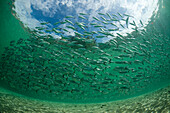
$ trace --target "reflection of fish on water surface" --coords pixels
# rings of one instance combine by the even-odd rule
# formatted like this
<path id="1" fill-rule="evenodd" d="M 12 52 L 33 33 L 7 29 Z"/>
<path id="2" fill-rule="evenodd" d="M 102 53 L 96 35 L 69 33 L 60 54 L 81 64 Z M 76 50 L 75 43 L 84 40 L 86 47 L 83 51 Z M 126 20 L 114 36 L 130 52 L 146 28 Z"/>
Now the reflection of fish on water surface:
<path id="1" fill-rule="evenodd" d="M 133 23 L 129 23 L 129 19 L 133 17 L 124 14 L 112 15 L 108 13 L 98 13 L 103 17 L 99 18 L 93 16 L 94 22 L 87 25 L 82 21 L 88 19 L 85 17 L 89 14 L 81 13 L 78 16 L 81 20 L 81 22 L 71 20 L 77 18 L 70 15 L 65 17 L 65 21 L 55 23 L 56 28 L 48 29 L 41 27 L 37 27 L 35 31 L 45 33 L 45 31 L 56 33 L 61 39 L 56 39 L 49 35 L 43 35 L 32 32 L 32 36 L 28 39 L 20 39 L 17 41 L 11 41 L 9 47 L 6 47 L 4 53 L 2 54 L 0 66 L 1 79 L 5 80 L 10 87 L 21 93 L 29 92 L 31 96 L 35 97 L 40 96 L 38 98 L 60 101 L 73 101 L 76 99 L 77 102 L 87 102 L 92 100 L 97 101 L 103 101 L 107 98 L 108 101 L 123 98 L 120 96 L 130 96 L 144 90 L 148 85 L 148 83 L 154 83 L 155 80 L 159 79 L 163 79 L 163 76 L 158 76 L 162 73 L 167 76 L 165 68 L 168 68 L 169 56 L 168 49 L 169 43 L 166 42 L 170 37 L 165 37 L 159 33 L 156 29 L 148 28 L 145 32 L 139 30 L 134 20 Z M 136 28 L 132 33 L 125 36 L 118 32 L 120 28 L 113 23 L 120 20 L 116 19 L 126 17 L 124 26 L 121 22 L 120 25 L 121 29 L 126 27 L 135 26 Z M 108 42 L 102 43 L 101 44 L 95 40 L 112 37 Z M 107 24 L 114 24 L 113 28 L 107 28 Z M 89 31 L 88 27 L 93 27 L 95 31 Z M 70 32 L 74 33 L 74 37 L 66 34 Z M 48 21 L 40 24 L 43 25 L 49 24 Z M 59 25 L 64 25 L 66 28 L 59 27 Z M 143 25 L 142 20 L 140 22 L 142 27 Z M 115 31 L 117 35 L 114 34 Z M 148 30 L 152 29 L 152 31 Z"/>

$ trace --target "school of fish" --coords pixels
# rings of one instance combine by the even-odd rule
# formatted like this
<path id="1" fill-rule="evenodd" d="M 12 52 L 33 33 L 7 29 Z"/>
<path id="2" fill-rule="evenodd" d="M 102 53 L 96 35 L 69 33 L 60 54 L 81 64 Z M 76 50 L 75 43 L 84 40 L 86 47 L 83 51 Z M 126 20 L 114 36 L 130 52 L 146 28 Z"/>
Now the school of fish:
<path id="1" fill-rule="evenodd" d="M 166 79 L 170 70 L 169 63 L 170 61 L 169 56 L 170 52 L 168 51 L 170 46 L 168 37 L 162 34 L 152 25 L 140 31 L 134 20 L 131 24 L 129 20 L 132 16 L 125 14 L 120 14 L 98 13 L 98 17 L 92 17 L 93 21 L 90 23 L 86 23 L 87 16 L 89 14 L 81 13 L 76 17 L 69 15 L 64 18 L 63 21 L 54 23 L 53 28 L 48 30 L 46 27 L 38 27 L 33 31 L 32 31 L 29 39 L 25 39 L 21 38 L 16 41 L 14 40 L 10 42 L 10 46 L 5 48 L 0 61 L 0 75 L 1 81 L 5 81 L 6 85 L 17 92 L 33 97 L 37 98 L 62 102 L 95 102 L 110 101 L 123 98 L 124 97 L 132 96 L 144 90 L 151 84 L 157 82 L 162 79 Z M 128 27 L 133 26 L 133 33 L 127 33 L 125 36 L 118 32 L 121 29 L 130 28 Z M 112 37 L 110 40 L 104 43 L 97 43 L 97 39 L 107 38 L 108 37 Z M 54 38 L 51 34 L 45 35 L 47 33 L 54 33 L 61 38 Z M 49 22 L 41 23 L 42 26 L 50 24 Z M 141 20 L 140 22 L 141 26 L 144 26 Z M 124 20 L 124 24 L 120 23 Z M 75 35 L 67 35 L 72 33 Z M 116 35 L 113 33 L 117 32 Z M 120 26 L 117 25 L 118 22 Z"/>

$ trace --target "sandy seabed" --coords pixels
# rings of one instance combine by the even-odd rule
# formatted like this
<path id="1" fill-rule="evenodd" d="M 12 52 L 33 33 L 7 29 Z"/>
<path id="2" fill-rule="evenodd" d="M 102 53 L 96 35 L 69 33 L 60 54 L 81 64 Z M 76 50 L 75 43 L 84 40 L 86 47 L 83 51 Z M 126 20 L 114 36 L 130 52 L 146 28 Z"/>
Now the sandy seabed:
<path id="1" fill-rule="evenodd" d="M 0 89 L 0 112 L 3 113 L 170 113 L 170 85 L 166 87 L 150 93 L 128 99 L 110 102 L 94 104 L 71 104 L 50 102 L 46 101 L 42 101 L 34 99 L 31 99 L 20 95 L 3 89 Z"/>

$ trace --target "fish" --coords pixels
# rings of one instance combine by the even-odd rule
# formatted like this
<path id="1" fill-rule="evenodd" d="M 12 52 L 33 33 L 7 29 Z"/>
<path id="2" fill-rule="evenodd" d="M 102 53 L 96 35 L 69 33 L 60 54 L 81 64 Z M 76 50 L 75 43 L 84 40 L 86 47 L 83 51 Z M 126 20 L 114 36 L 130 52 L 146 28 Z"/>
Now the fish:
<path id="1" fill-rule="evenodd" d="M 103 34 L 107 36 L 111 36 L 114 37 L 114 35 L 109 32 L 101 32 L 99 33 Z"/>
<path id="2" fill-rule="evenodd" d="M 136 74 L 138 75 L 135 75 L 135 77 L 142 77 L 144 75 L 140 74 Z"/>
<path id="3" fill-rule="evenodd" d="M 49 24 L 49 22 L 48 22 L 44 22 L 39 24 L 44 25 Z"/>
<path id="4" fill-rule="evenodd" d="M 45 32 L 52 32 L 52 30 L 45 30 Z M 43 32 L 38 32 L 43 34 L 45 33 Z"/>
<path id="5" fill-rule="evenodd" d="M 41 30 L 45 30 L 47 28 L 43 27 L 35 27 L 36 29 Z"/>
<path id="6" fill-rule="evenodd" d="M 90 32 L 93 34 L 97 34 L 98 33 L 94 31 Z"/>
<path id="7" fill-rule="evenodd" d="M 118 21 L 119 23 L 119 19 L 112 18 L 111 20 L 114 21 Z"/>
<path id="8" fill-rule="evenodd" d="M 64 24 L 68 22 L 63 21 L 65 22 L 60 22 L 60 24 Z"/>
<path id="9" fill-rule="evenodd" d="M 66 40 L 60 39 L 59 42 L 64 43 L 68 43 L 68 41 Z"/>
<path id="10" fill-rule="evenodd" d="M 136 64 L 143 64 L 144 66 L 144 61 L 136 60 L 133 62 Z"/>
<path id="11" fill-rule="evenodd" d="M 123 18 L 120 20 L 125 21 L 127 20 Z"/>
<path id="12" fill-rule="evenodd" d="M 133 57 L 129 54 L 120 54 L 119 57 L 131 57 L 129 58 Z"/>
<path id="13" fill-rule="evenodd" d="M 70 25 L 66 26 L 66 27 L 76 31 L 77 29 L 74 27 Z"/>
<path id="14" fill-rule="evenodd" d="M 121 24 L 120 22 L 120 26 L 123 28 L 126 28 Z"/>
<path id="15" fill-rule="evenodd" d="M 86 18 L 82 16 L 77 16 L 82 19 L 87 20 Z"/>
<path id="16" fill-rule="evenodd" d="M 100 17 L 105 21 L 107 21 L 104 17 Z"/>
<path id="17" fill-rule="evenodd" d="M 106 24 L 111 24 L 105 21 L 102 21 L 102 23 L 108 25 Z"/>
<path id="18" fill-rule="evenodd" d="M 90 32 L 84 31 L 85 34 L 92 35 L 94 33 Z"/>
<path id="19" fill-rule="evenodd" d="M 104 60 L 109 61 L 110 59 L 106 57 L 100 57 L 100 59 Z"/>
<path id="20" fill-rule="evenodd" d="M 84 48 L 85 47 L 81 44 L 76 44 L 76 46 L 80 48 Z"/>
<path id="21" fill-rule="evenodd" d="M 92 46 L 92 49 L 98 49 L 100 48 L 96 46 Z"/>
<path id="22" fill-rule="evenodd" d="M 111 14 L 115 17 L 118 18 L 118 16 L 114 14 Z"/>
<path id="23" fill-rule="evenodd" d="M 117 14 L 122 18 L 123 18 L 123 14 L 122 16 L 118 11 Z"/>
<path id="24" fill-rule="evenodd" d="M 113 48 L 112 50 L 114 51 L 121 52 L 124 50 L 120 48 Z"/>
<path id="25" fill-rule="evenodd" d="M 123 58 L 118 56 L 114 56 L 115 59 L 119 59 L 123 60 Z"/>
<path id="26" fill-rule="evenodd" d="M 130 15 L 124 13 L 123 15 L 129 17 L 134 17 Z"/>
<path id="27" fill-rule="evenodd" d="M 83 26 L 81 27 L 85 27 L 85 23 L 81 22 L 76 22 L 76 23 L 79 27 Z"/>
<path id="28" fill-rule="evenodd" d="M 51 30 L 54 31 L 56 33 L 62 33 L 62 32 L 57 30 L 54 28 Z"/>
<path id="29" fill-rule="evenodd" d="M 108 29 L 108 31 L 118 31 L 120 29 L 118 28 L 116 29 Z"/>
<path id="30" fill-rule="evenodd" d="M 66 29 L 61 29 L 64 30 L 66 32 L 70 32 Z"/>
<path id="31" fill-rule="evenodd" d="M 130 62 L 126 61 L 116 61 L 113 63 L 120 64 L 130 64 Z"/>
<path id="32" fill-rule="evenodd" d="M 98 21 L 99 21 L 101 20 L 96 17 L 94 17 L 92 18 Z"/>
<path id="33" fill-rule="evenodd" d="M 96 23 L 90 23 L 90 25 L 99 25 Z"/>
<path id="34" fill-rule="evenodd" d="M 20 38 L 17 42 L 17 44 L 20 44 L 24 42 L 24 39 Z M 10 41 L 10 43 L 11 43 L 11 42 Z"/>
<path id="35" fill-rule="evenodd" d="M 60 24 L 60 22 L 55 22 L 54 25 Z"/>
<path id="36" fill-rule="evenodd" d="M 100 15 L 106 15 L 103 13 L 97 13 Z"/>
<path id="37" fill-rule="evenodd" d="M 144 26 L 142 21 L 140 19 L 140 23 L 143 27 Z"/>
<path id="38" fill-rule="evenodd" d="M 82 26 L 79 27 L 84 30 L 86 29 Z"/>
<path id="39" fill-rule="evenodd" d="M 119 71 L 119 73 L 124 74 L 125 73 L 129 73 L 129 70 L 122 70 L 124 71 Z"/>
<path id="40" fill-rule="evenodd" d="M 126 25 L 128 29 L 129 17 L 129 15 L 126 20 Z"/>
<path id="41" fill-rule="evenodd" d="M 74 32 L 76 36 L 82 36 L 84 35 L 78 32 Z"/>
<path id="42" fill-rule="evenodd" d="M 127 67 L 117 66 L 113 69 L 118 70 L 116 69 L 121 70 L 131 70 Z"/>
<path id="43" fill-rule="evenodd" d="M 125 86 L 122 87 L 120 87 L 120 89 L 129 90 L 131 89 Z"/>
<path id="44" fill-rule="evenodd" d="M 69 15 L 64 18 L 76 18 L 70 15 Z"/>
<path id="45" fill-rule="evenodd" d="M 124 36 L 119 33 L 115 33 L 119 36 L 120 36 L 121 39 L 124 39 Z"/>
<path id="46" fill-rule="evenodd" d="M 135 21 L 133 19 L 133 23 L 130 23 L 131 25 L 137 27 Z"/>
<path id="47" fill-rule="evenodd" d="M 111 15 L 108 13 L 106 13 L 107 16 L 111 19 L 112 19 Z"/>
<path id="48" fill-rule="evenodd" d="M 91 34 L 84 33 L 83 35 L 86 36 L 91 36 Z"/>
<path id="49" fill-rule="evenodd" d="M 81 15 L 87 15 L 89 14 L 83 13 L 78 13 Z"/>
<path id="50" fill-rule="evenodd" d="M 109 23 L 112 25 L 116 27 L 118 27 L 113 23 Z"/>
<path id="51" fill-rule="evenodd" d="M 100 36 L 96 36 L 96 38 L 104 38 L 106 36 L 98 35 Z"/>
<path id="52" fill-rule="evenodd" d="M 103 32 L 108 31 L 106 29 L 102 28 L 99 29 L 102 30 L 97 32 L 101 33 L 105 33 Z"/>
<path id="53" fill-rule="evenodd" d="M 88 39 L 84 41 L 87 43 L 91 43 L 95 41 L 92 39 Z"/>
<path id="54" fill-rule="evenodd" d="M 71 24 L 74 25 L 70 20 L 65 19 L 66 22 Z"/>

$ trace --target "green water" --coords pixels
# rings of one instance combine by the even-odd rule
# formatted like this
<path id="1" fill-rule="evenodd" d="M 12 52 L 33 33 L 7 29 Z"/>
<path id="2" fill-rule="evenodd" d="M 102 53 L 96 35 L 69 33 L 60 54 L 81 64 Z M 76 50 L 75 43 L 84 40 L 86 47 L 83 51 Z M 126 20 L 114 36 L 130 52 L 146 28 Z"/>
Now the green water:
<path id="1" fill-rule="evenodd" d="M 26 32 L 25 31 L 21 26 L 21 25 L 20 21 L 15 18 L 12 14 L 11 11 L 12 11 L 11 8 L 11 3 L 9 6 L 10 0 L 6 0 L 4 1 L 0 1 L 0 14 L 1 12 L 0 19 L 1 17 L 0 26 L 0 31 L 1 29 L 0 34 L 1 32 L 0 39 L 1 39 L 0 42 L 0 51 L 1 55 L 4 50 L 4 47 L 8 46 L 10 41 L 13 40 L 18 40 L 20 38 L 28 38 L 28 33 Z"/>
<path id="2" fill-rule="evenodd" d="M 169 1 L 164 1 L 163 8 L 160 8 L 157 17 L 152 19 L 150 23 L 146 28 L 146 32 L 135 32 L 127 37 L 131 38 L 135 37 L 135 41 L 131 41 L 127 46 L 122 43 L 121 42 L 119 47 L 120 51 L 115 51 L 116 46 L 111 41 L 104 44 L 86 43 L 82 41 L 78 41 L 77 44 L 81 44 L 85 50 L 84 51 L 77 46 L 67 46 L 72 41 L 77 41 L 76 39 L 70 40 L 65 39 L 61 40 L 54 40 L 50 38 L 43 39 L 40 35 L 37 39 L 42 39 L 51 44 L 49 45 L 46 43 L 42 45 L 38 44 L 43 40 L 37 40 L 34 35 L 31 35 L 30 41 L 25 39 L 29 39 L 29 33 L 25 30 L 24 30 L 22 25 L 11 13 L 11 8 L 7 1 L 1 1 L 0 12 L 1 12 L 0 19 L 1 17 L 0 26 L 0 52 L 5 54 L 5 58 L 1 58 L 1 77 L 3 78 L 1 81 L 1 86 L 16 92 L 35 98 L 46 100 L 59 102 L 80 103 L 90 103 L 112 101 L 140 95 L 157 89 L 170 83 L 169 68 L 170 70 L 169 62 L 170 32 L 170 22 L 168 21 L 170 16 L 168 7 Z M 132 45 L 138 47 L 135 54 L 128 51 L 124 46 L 129 49 L 132 49 Z M 124 54 L 132 57 L 123 57 L 123 60 L 119 60 L 114 57 Z M 127 72 L 122 72 L 122 69 L 113 70 L 118 66 L 123 67 L 123 71 L 129 71 Z M 15 44 L 21 37 L 24 41 L 19 44 Z M 15 40 L 14 46 L 10 46 L 10 41 Z M 128 63 L 120 64 L 115 62 L 125 61 Z M 138 44 L 138 42 L 147 46 L 146 48 Z M 144 56 L 138 54 L 137 52 L 144 53 Z M 4 47 L 9 47 L 5 52 L 4 51 Z M 93 46 L 97 47 L 100 49 L 94 49 Z M 41 47 L 34 46 L 36 45 L 41 45 Z M 121 41 L 120 39 L 116 39 L 116 41 Z M 30 48 L 34 48 L 34 50 L 30 50 Z M 149 40 L 149 43 L 145 42 Z M 102 61 L 99 63 L 96 61 Z"/>

